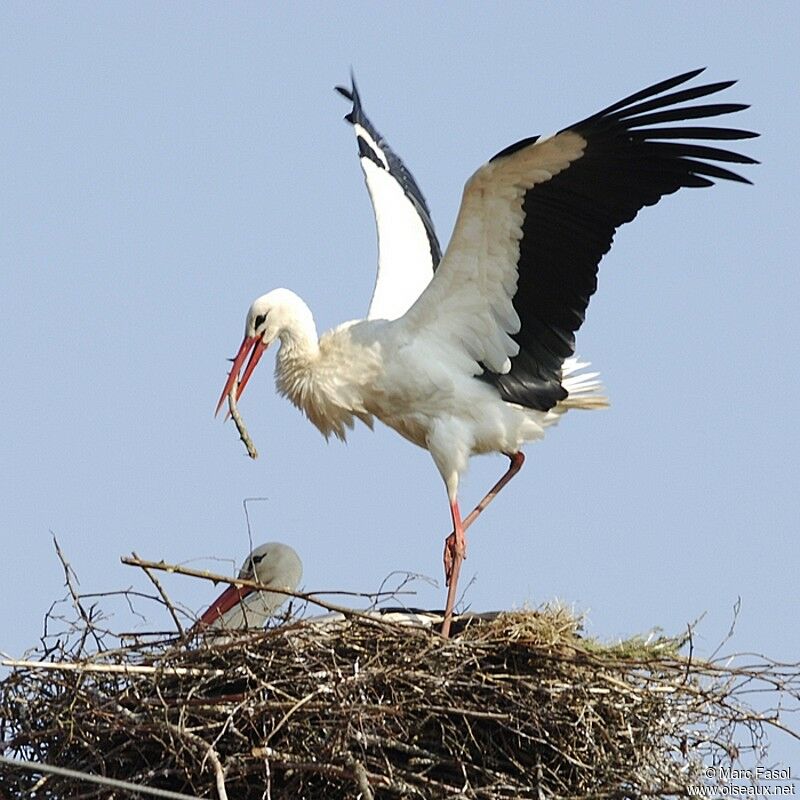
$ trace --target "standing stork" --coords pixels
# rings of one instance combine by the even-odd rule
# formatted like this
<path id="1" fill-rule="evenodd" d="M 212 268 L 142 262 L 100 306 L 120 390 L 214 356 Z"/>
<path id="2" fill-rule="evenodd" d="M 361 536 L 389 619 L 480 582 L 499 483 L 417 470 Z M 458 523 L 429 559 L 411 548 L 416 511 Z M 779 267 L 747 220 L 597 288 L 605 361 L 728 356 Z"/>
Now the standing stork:
<path id="1" fill-rule="evenodd" d="M 734 80 L 673 90 L 703 72 L 695 70 L 652 85 L 551 136 L 526 138 L 497 153 L 467 181 L 451 240 L 442 256 L 424 199 L 412 176 L 364 115 L 356 88 L 338 90 L 354 104 L 347 117 L 356 132 L 360 159 L 375 212 L 379 245 L 378 275 L 367 319 L 345 323 L 319 337 L 310 308 L 289 289 L 277 289 L 256 299 L 247 314 L 244 336 L 216 409 L 230 393 L 239 397 L 267 347 L 278 339 L 276 386 L 325 435 L 343 439 L 356 418 L 371 426 L 375 417 L 415 444 L 429 451 L 446 485 L 453 528 L 446 540 L 444 560 L 448 591 L 443 635 L 448 636 L 460 567 L 466 551 L 465 530 L 523 465 L 522 444 L 536 439 L 568 409 L 604 406 L 594 375 L 576 372 L 575 337 L 597 285 L 597 268 L 619 226 L 634 219 L 639 210 L 684 187 L 711 187 L 714 178 L 749 183 L 747 179 L 713 162 L 758 163 L 746 156 L 693 140 L 740 140 L 758 135 L 748 131 L 686 123 L 744 110 L 746 105 L 729 103 L 682 104 L 729 88 Z M 458 485 L 472 455 L 499 451 L 510 459 L 509 469 L 463 521 L 458 504 Z"/>

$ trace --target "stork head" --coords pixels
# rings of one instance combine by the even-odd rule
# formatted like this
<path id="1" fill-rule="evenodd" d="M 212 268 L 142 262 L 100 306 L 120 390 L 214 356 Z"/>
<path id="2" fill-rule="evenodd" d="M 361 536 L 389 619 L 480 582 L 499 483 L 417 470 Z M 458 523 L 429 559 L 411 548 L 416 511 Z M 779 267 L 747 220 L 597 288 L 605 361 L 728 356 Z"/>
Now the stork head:
<path id="1" fill-rule="evenodd" d="M 217 413 L 234 385 L 238 382 L 236 397 L 241 397 L 245 387 L 263 354 L 272 342 L 288 333 L 295 331 L 299 324 L 307 325 L 309 320 L 313 330 L 313 321 L 307 306 L 296 294 L 286 289 L 276 289 L 256 299 L 250 307 L 247 314 L 244 338 L 234 359 L 232 367 L 216 408 Z M 240 379 L 240 374 L 249 354 L 249 359 Z"/>
<path id="2" fill-rule="evenodd" d="M 266 617 L 280 607 L 286 600 L 288 596 L 278 593 L 258 590 L 252 587 L 239 587 L 231 585 L 216 599 L 200 618 L 200 623 L 207 626 L 221 619 L 226 627 L 247 627 L 248 620 L 262 625 Z M 294 548 L 282 543 L 272 542 L 258 546 L 248 555 L 238 575 L 239 579 L 256 581 L 264 586 L 295 591 L 302 577 L 302 563 Z M 244 601 L 254 595 L 260 594 L 259 602 Z M 235 608 L 241 605 L 248 606 L 247 613 Z"/>
<path id="3" fill-rule="evenodd" d="M 293 590 L 298 586 L 302 576 L 302 563 L 296 551 L 288 545 L 278 542 L 271 542 L 260 545 L 249 554 L 239 573 L 239 579 L 254 580 L 266 586 L 277 586 Z"/>

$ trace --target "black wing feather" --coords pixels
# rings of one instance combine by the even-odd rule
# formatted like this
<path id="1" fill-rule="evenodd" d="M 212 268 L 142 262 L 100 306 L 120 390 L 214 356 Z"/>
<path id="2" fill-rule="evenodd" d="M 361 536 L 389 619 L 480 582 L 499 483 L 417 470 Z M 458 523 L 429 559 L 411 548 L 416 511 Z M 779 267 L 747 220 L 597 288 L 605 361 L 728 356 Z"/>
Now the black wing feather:
<path id="1" fill-rule="evenodd" d="M 640 100 L 660 94 L 667 91 L 696 77 L 703 72 L 706 68 L 698 68 L 671 78 L 664 80 L 645 88 L 618 101 L 602 110 L 593 116 L 584 121 L 584 123 L 598 117 L 606 117 L 618 110 L 632 105 Z"/>
<path id="2" fill-rule="evenodd" d="M 617 116 L 623 120 L 658 108 L 663 108 L 668 104 L 673 106 L 685 102 L 719 92 L 735 84 L 735 81 L 724 81 L 686 89 L 625 107 L 624 112 Z"/>
<path id="3" fill-rule="evenodd" d="M 602 257 L 610 249 L 616 228 L 634 218 L 640 209 L 683 187 L 713 186 L 712 178 L 749 183 L 747 179 L 710 161 L 756 164 L 755 159 L 729 151 L 675 139 L 734 140 L 751 138 L 759 134 L 738 129 L 688 126 L 648 127 L 738 112 L 748 107 L 741 104 L 707 104 L 675 108 L 675 104 L 714 94 L 734 84 L 729 80 L 662 94 L 697 76 L 703 70 L 694 70 L 650 86 L 563 130 L 580 134 L 587 142 L 583 155 L 550 180 L 536 185 L 526 193 L 523 204 L 524 221 L 519 253 L 517 290 L 513 302 L 523 325 L 514 337 L 521 349 L 511 361 L 511 372 L 500 375 L 485 369 L 480 378 L 495 385 L 504 400 L 546 412 L 568 394 L 561 384 L 561 371 L 564 360 L 575 353 L 575 333 L 583 322 L 588 303 L 597 286 L 597 268 Z M 510 157 L 536 140 L 528 138 L 499 152 L 493 160 Z"/>

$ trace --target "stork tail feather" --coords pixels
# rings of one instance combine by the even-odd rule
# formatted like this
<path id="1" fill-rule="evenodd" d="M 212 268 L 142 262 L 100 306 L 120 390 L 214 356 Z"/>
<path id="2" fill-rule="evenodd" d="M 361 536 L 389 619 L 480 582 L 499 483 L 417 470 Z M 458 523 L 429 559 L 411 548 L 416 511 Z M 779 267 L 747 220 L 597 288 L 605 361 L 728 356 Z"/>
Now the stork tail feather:
<path id="1" fill-rule="evenodd" d="M 563 400 L 558 402 L 552 411 L 559 414 L 571 409 L 581 409 L 590 410 L 604 408 L 609 406 L 609 398 L 603 394 L 604 388 L 599 378 L 599 372 L 584 372 L 583 370 L 590 366 L 589 362 L 582 362 L 576 358 L 567 358 L 562 368 L 562 387 L 568 391 L 568 396 Z"/>

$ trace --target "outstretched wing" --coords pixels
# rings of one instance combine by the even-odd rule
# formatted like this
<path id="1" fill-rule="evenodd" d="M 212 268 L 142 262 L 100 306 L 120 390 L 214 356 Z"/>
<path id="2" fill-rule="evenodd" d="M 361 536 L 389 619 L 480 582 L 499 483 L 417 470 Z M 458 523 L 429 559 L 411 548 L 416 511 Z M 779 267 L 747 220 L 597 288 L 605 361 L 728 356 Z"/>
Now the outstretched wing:
<path id="1" fill-rule="evenodd" d="M 730 140 L 750 138 L 758 134 L 735 129 L 686 125 L 687 121 L 740 111 L 748 106 L 737 104 L 677 105 L 726 89 L 734 80 L 668 92 L 700 74 L 697 69 L 646 88 L 549 137 L 524 139 L 500 152 L 474 174 L 466 184 L 452 239 L 432 282 L 401 321 L 412 333 L 441 337 L 462 348 L 473 359 L 477 376 L 496 386 L 503 399 L 546 412 L 567 395 L 561 384 L 561 364 L 574 353 L 574 335 L 581 325 L 591 296 L 595 291 L 598 264 L 611 245 L 617 227 L 635 218 L 640 209 L 681 188 L 711 186 L 714 178 L 750 183 L 744 178 L 712 162 L 758 163 L 752 159 L 720 148 L 686 140 Z"/>
<path id="2" fill-rule="evenodd" d="M 376 220 L 379 253 L 377 278 L 367 318 L 395 319 L 404 314 L 428 284 L 441 258 L 441 251 L 426 202 L 412 175 L 364 114 L 355 82 L 351 78 L 351 89 L 336 87 L 338 92 L 353 103 L 352 110 L 344 118 L 352 124 L 356 136 L 360 159 Z"/>

